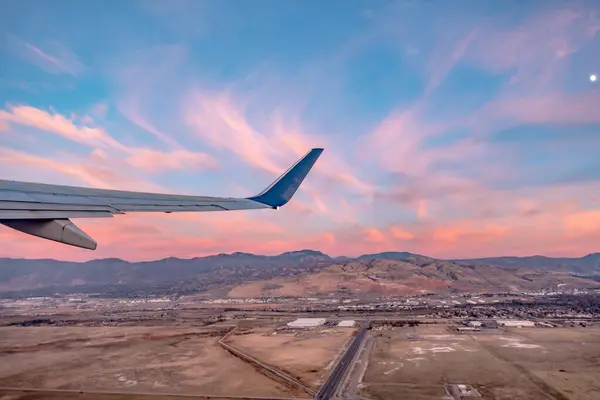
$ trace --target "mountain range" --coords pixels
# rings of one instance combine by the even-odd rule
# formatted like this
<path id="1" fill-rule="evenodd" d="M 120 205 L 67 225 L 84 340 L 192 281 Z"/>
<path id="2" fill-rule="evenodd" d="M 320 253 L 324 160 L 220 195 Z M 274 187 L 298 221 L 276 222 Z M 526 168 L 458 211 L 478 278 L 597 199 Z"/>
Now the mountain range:
<path id="1" fill-rule="evenodd" d="M 144 262 L 130 262 L 119 259 L 99 259 L 86 262 L 70 262 L 47 259 L 24 259 L 0 258 L 0 293 L 7 295 L 21 294 L 44 295 L 53 293 L 98 292 L 118 294 L 127 293 L 184 293 L 216 290 L 223 295 L 236 296 L 287 295 L 337 293 L 365 293 L 402 294 L 473 291 L 487 291 L 491 292 L 549 288 L 562 283 L 577 287 L 596 287 L 599 283 L 593 279 L 600 275 L 600 252 L 580 258 L 553 258 L 540 256 L 524 257 L 504 257 L 461 260 L 442 260 L 406 252 L 387 252 L 350 257 L 331 257 L 319 251 L 301 250 L 270 256 L 241 253 L 224 254 L 186 259 L 173 258 Z"/>

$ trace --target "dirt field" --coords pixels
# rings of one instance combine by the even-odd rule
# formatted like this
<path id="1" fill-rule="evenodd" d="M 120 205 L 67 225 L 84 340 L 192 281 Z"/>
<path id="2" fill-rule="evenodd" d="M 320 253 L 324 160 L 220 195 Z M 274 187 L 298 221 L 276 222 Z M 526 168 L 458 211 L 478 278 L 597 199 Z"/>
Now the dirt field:
<path id="1" fill-rule="evenodd" d="M 591 400 L 600 398 L 600 329 L 589 328 L 575 329 L 547 329 L 541 328 L 519 329 L 486 333 L 458 334 L 441 325 L 422 325 L 414 328 L 398 328 L 374 332 L 377 338 L 362 385 L 362 392 L 369 397 L 383 400 L 400 398 L 421 399 L 444 398 L 446 394 L 443 386 L 447 383 L 470 384 L 480 392 L 484 399 L 505 400 L 533 400 L 564 399 Z"/>
<path id="2" fill-rule="evenodd" d="M 23 393 L 12 391 L 4 391 L 0 389 L 0 400 L 158 400 L 185 400 L 242 400 L 239 398 L 232 398 L 218 397 L 218 398 L 203 396 L 184 397 L 174 396 L 162 396 L 150 395 L 146 396 L 140 395 L 130 395 L 126 394 L 116 395 L 105 394 L 67 393 L 53 393 L 47 392 Z"/>
<path id="3" fill-rule="evenodd" d="M 261 396 L 290 396 L 289 390 L 258 372 L 252 367 L 216 345 L 219 335 L 206 329 L 179 329 L 155 327 L 120 327 L 112 328 L 78 327 L 1 327 L 0 332 L 0 387 L 17 387 L 34 388 L 118 391 Z"/>
<path id="4" fill-rule="evenodd" d="M 549 387 L 551 392 L 557 392 L 566 399 L 589 400 L 600 399 L 600 326 L 590 328 L 571 328 L 549 329 L 530 328 L 513 330 L 508 337 L 489 338 L 485 336 L 476 336 L 477 340 L 480 345 L 501 360 L 505 361 L 527 376 L 541 388 Z"/>
<path id="5" fill-rule="evenodd" d="M 354 329 L 342 328 L 320 328 L 312 330 L 293 332 L 274 332 L 273 329 L 263 328 L 265 329 L 255 329 L 249 334 L 231 336 L 228 342 L 233 346 L 252 355 L 265 362 L 275 366 L 297 377 L 304 383 L 314 388 L 318 388 L 328 375 L 332 362 L 353 333 Z"/>

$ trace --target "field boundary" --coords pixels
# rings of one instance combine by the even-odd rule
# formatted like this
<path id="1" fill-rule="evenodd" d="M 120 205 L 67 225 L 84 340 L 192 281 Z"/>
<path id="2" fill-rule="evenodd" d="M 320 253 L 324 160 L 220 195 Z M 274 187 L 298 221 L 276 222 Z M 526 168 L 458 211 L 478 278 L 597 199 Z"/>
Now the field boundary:
<path id="1" fill-rule="evenodd" d="M 269 376 L 274 375 L 285 383 L 296 387 L 302 390 L 312 396 L 316 396 L 316 391 L 307 386 L 299 380 L 274 366 L 270 365 L 259 360 L 255 357 L 248 354 L 226 343 L 224 341 L 238 329 L 234 328 L 217 341 L 220 346 L 235 356 L 255 366 L 260 370 L 267 373 L 265 375 Z"/>

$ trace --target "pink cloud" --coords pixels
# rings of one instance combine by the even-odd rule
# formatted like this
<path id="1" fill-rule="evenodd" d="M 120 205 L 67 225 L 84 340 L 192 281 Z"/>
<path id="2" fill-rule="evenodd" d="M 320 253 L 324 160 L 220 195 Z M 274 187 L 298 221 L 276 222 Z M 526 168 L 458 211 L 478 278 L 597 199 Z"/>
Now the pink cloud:
<path id="1" fill-rule="evenodd" d="M 0 120 L 6 123 L 23 125 L 49 132 L 57 134 L 65 138 L 88 146 L 106 148 L 110 147 L 124 151 L 126 147 L 110 136 L 107 132 L 100 128 L 90 128 L 86 126 L 77 126 L 73 121 L 58 113 L 54 113 L 28 106 L 9 106 L 8 111 L 0 110 Z"/>
<path id="2" fill-rule="evenodd" d="M 587 124 L 600 122 L 600 115 L 596 105 L 600 103 L 600 89 L 593 88 L 581 93 L 567 94 L 558 92 L 547 94 L 543 96 L 505 96 L 490 102 L 481 109 L 470 119 L 474 127 L 481 129 L 482 126 L 499 125 L 505 126 L 519 124 Z"/>
<path id="3" fill-rule="evenodd" d="M 550 9 L 538 14 L 512 27 L 502 26 L 492 21 L 475 29 L 454 45 L 442 40 L 444 46 L 431 54 L 427 89 L 413 105 L 396 109 L 373 130 L 361 138 L 361 143 L 379 156 L 377 162 L 380 167 L 399 174 L 398 181 L 377 192 L 377 198 L 411 207 L 419 218 L 478 212 L 486 215 L 485 209 L 504 209 L 509 202 L 506 195 L 486 188 L 490 181 L 517 179 L 522 175 L 515 155 L 504 148 L 485 141 L 484 135 L 511 126 L 527 124 L 575 124 L 600 122 L 595 104 L 600 103 L 599 92 L 593 88 L 583 92 L 566 94 L 559 90 L 565 72 L 563 65 L 566 57 L 587 48 L 597 31 L 598 19 L 588 12 Z M 505 86 L 498 97 L 463 119 L 459 119 L 427 114 L 429 102 L 436 89 L 458 63 L 470 63 L 492 72 L 513 74 L 511 83 Z M 470 136 L 451 145 L 432 147 L 427 146 L 430 140 L 458 130 L 467 132 Z M 445 163 L 462 166 L 474 172 L 468 179 L 451 169 L 436 168 Z M 452 38 L 452 32 L 444 33 Z"/>
<path id="4" fill-rule="evenodd" d="M 572 240 L 578 237 L 595 236 L 600 238 L 600 209 L 596 210 L 592 210 L 578 211 L 564 216 L 564 225 L 567 235 Z"/>
<path id="5" fill-rule="evenodd" d="M 3 246 L 0 250 L 0 257 L 12 254 L 30 254 L 34 248 L 34 254 L 44 254 L 61 259 L 83 260 L 99 257 L 120 257 L 130 260 L 149 260 L 172 256 L 183 257 L 192 257 L 235 251 L 252 252 L 258 254 L 275 254 L 298 248 L 316 248 L 320 246 L 333 246 L 336 242 L 335 236 L 332 232 L 302 233 L 285 234 L 284 224 L 275 225 L 266 218 L 257 219 L 238 213 L 208 213 L 196 214 L 192 223 L 187 223 L 180 218 L 170 218 L 176 215 L 144 214 L 131 214 L 104 220 L 79 219 L 74 221 L 100 243 L 96 252 L 66 251 L 64 245 L 56 244 L 5 229 L 0 228 L 0 237 L 7 245 L 16 244 L 11 248 Z"/>
<path id="6" fill-rule="evenodd" d="M 165 170 L 180 169 L 192 170 L 193 169 L 216 169 L 218 166 L 217 161 L 211 156 L 207 154 L 193 152 L 185 150 L 176 150 L 166 153 L 156 151 L 148 149 L 136 149 L 129 152 L 132 154 L 127 158 L 127 162 L 132 166 L 139 169 L 150 172 L 157 172 Z"/>
<path id="7" fill-rule="evenodd" d="M 159 186 L 142 180 L 137 177 L 128 176 L 119 165 L 105 160 L 101 151 L 96 151 L 88 157 L 60 157 L 56 159 L 42 157 L 18 151 L 0 146 L 0 165 L 4 165 L 3 171 L 14 171 L 26 169 L 30 176 L 39 176 L 49 171 L 53 171 L 71 179 L 61 183 L 60 179 L 53 183 L 74 184 L 83 184 L 99 188 L 127 190 L 154 191 L 163 192 L 166 191 Z M 4 175 L 3 179 L 7 179 L 12 177 Z"/>
<path id="8" fill-rule="evenodd" d="M 415 238 L 414 234 L 413 234 L 409 232 L 403 228 L 398 226 L 391 226 L 390 228 L 390 232 L 393 238 L 399 240 L 410 240 Z"/>
<path id="9" fill-rule="evenodd" d="M 232 103 L 229 93 L 225 92 L 212 97 L 199 93 L 192 94 L 190 101 L 186 103 L 184 111 L 186 120 L 199 136 L 218 148 L 228 149 L 251 165 L 265 170 L 272 173 L 278 173 L 282 171 L 283 164 L 277 159 L 278 151 L 283 152 L 287 150 L 289 155 L 289 148 L 279 149 L 274 148 L 265 136 L 254 129 L 247 121 L 242 111 L 237 109 Z"/>
<path id="10" fill-rule="evenodd" d="M 323 177 L 326 181 L 355 189 L 365 194 L 373 193 L 374 189 L 372 184 L 356 176 L 355 172 L 335 151 L 335 146 L 321 136 L 314 134 L 308 134 L 297 127 L 288 128 L 279 114 L 267 121 L 261 130 L 251 124 L 244 108 L 234 102 L 232 93 L 226 91 L 212 95 L 195 91 L 184 104 L 184 114 L 187 122 L 198 136 L 215 146 L 232 152 L 252 166 L 276 174 L 281 173 L 289 164 L 289 160 L 303 155 L 311 148 L 321 146 L 326 148 L 326 152 L 319 162 L 320 168 L 315 170 L 314 174 Z M 309 188 L 310 184 L 302 187 Z"/>
<path id="11" fill-rule="evenodd" d="M 0 110 L 0 121 L 9 124 L 24 125 L 55 134 L 72 141 L 92 147 L 96 150 L 95 154 L 104 159 L 111 159 L 117 164 L 122 157 L 121 153 L 127 154 L 126 161 L 131 166 L 150 172 L 155 172 L 172 169 L 217 169 L 217 161 L 208 154 L 181 149 L 165 152 L 145 148 L 133 147 L 128 147 L 112 137 L 106 130 L 98 127 L 90 127 L 84 124 L 76 124 L 73 118 L 68 118 L 58 113 L 51 112 L 28 106 L 9 106 L 8 111 Z"/>

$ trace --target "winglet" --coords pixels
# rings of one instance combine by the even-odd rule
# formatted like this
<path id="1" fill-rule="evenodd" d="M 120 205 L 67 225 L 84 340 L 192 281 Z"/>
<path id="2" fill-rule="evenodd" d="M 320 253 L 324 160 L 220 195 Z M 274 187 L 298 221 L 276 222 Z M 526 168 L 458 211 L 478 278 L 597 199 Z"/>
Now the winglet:
<path id="1" fill-rule="evenodd" d="M 314 148 L 299 160 L 275 181 L 259 194 L 248 199 L 267 205 L 273 208 L 277 208 L 284 205 L 290 200 L 297 190 L 323 151 L 323 148 Z"/>

